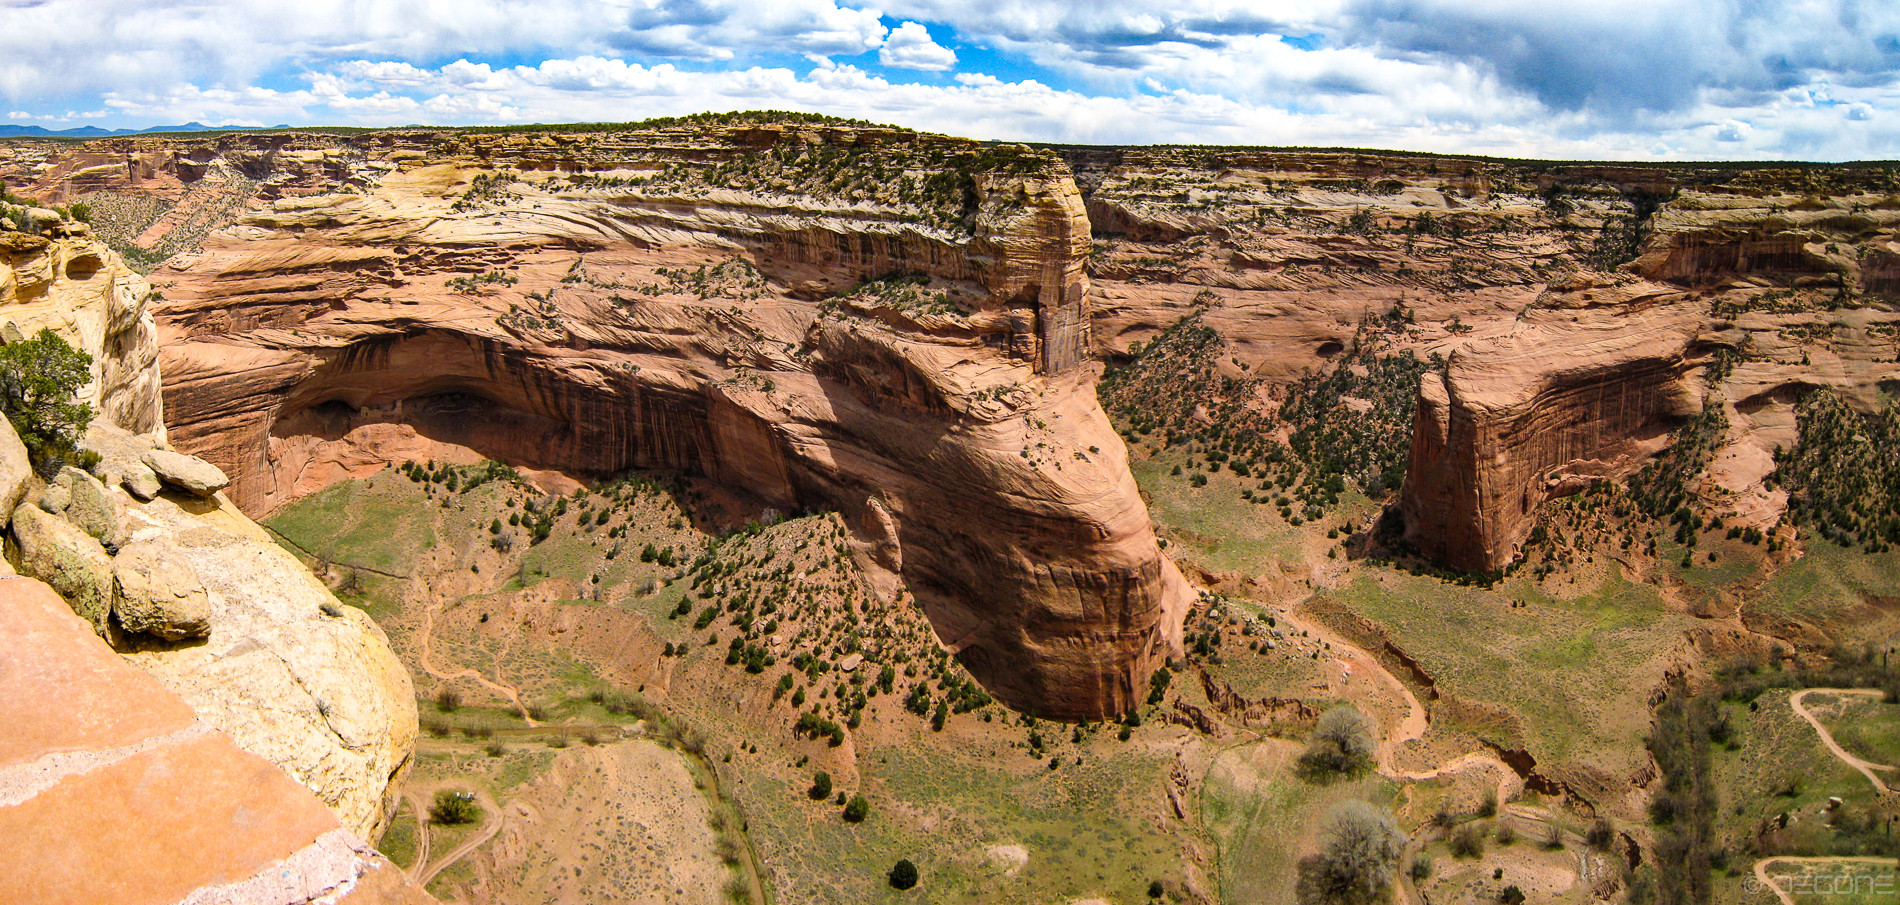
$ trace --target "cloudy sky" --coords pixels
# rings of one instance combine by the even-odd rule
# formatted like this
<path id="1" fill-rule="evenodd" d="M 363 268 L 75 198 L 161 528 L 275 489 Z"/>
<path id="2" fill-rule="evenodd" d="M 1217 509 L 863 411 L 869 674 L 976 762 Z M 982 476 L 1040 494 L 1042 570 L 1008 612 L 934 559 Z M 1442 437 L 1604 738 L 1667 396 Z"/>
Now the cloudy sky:
<path id="1" fill-rule="evenodd" d="M 1176 0 L 484 0 L 0 0 L 0 122 L 20 125 L 138 127 L 196 121 L 214 125 L 337 124 L 371 125 L 623 121 L 706 110 L 773 108 L 823 112 L 982 138 L 1098 143 L 1334 145 L 1563 158 L 1848 160 L 1900 158 L 1900 1 L 1886 0 Z"/>

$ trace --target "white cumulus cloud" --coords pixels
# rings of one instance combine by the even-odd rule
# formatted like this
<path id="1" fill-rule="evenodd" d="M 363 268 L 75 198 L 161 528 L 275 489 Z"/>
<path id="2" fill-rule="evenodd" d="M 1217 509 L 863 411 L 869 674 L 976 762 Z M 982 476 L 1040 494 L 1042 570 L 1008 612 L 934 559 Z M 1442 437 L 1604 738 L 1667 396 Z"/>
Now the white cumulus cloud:
<path id="1" fill-rule="evenodd" d="M 947 71 L 955 66 L 957 58 L 953 51 L 940 45 L 933 40 L 926 27 L 916 22 L 907 21 L 891 31 L 879 53 L 879 62 L 886 67 L 930 71 Z"/>

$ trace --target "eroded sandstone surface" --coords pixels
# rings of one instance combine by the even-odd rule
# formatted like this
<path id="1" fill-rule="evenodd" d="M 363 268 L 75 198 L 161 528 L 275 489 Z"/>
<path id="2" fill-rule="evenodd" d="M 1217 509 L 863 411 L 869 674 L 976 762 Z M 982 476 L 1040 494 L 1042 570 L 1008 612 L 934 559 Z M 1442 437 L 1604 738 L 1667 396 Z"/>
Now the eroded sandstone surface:
<path id="1" fill-rule="evenodd" d="M 24 468 L 12 473 L 0 502 L 20 501 L 3 509 L 17 569 L 54 587 L 94 631 L 195 710 L 197 717 L 306 786 L 358 838 L 372 838 L 384 827 L 391 803 L 390 783 L 409 764 L 417 731 L 413 689 L 381 629 L 358 610 L 341 606 L 295 557 L 283 550 L 220 493 L 223 479 L 210 464 L 167 448 L 159 386 L 157 330 L 147 309 L 151 287 L 81 225 L 66 225 L 38 242 L 15 232 L 12 251 L 0 255 L 0 331 L 15 339 L 47 328 L 92 358 L 92 380 L 80 395 L 96 412 L 80 448 L 94 458 L 88 470 L 67 466 L 48 481 Z M 0 451 L 22 446 L 10 426 L 0 421 Z"/>
<path id="2" fill-rule="evenodd" d="M 122 164 L 66 157 L 40 170 L 45 189 L 95 187 L 167 195 L 187 207 L 195 184 L 257 185 L 258 206 L 155 273 L 172 440 L 232 475 L 231 499 L 258 514 L 309 490 L 310 448 L 391 421 L 514 464 L 589 476 L 642 467 L 699 472 L 781 511 L 842 509 L 856 527 L 861 553 L 906 580 L 947 644 L 996 695 L 1041 715 L 1095 717 L 1126 711 L 1155 665 L 1178 648 L 1187 587 L 1157 546 L 1118 439 L 1095 401 L 1090 339 L 1089 222 L 1067 169 L 1049 153 L 871 128 L 698 124 L 622 133 L 380 133 L 360 141 L 244 138 L 200 144 L 131 143 Z"/>
<path id="3" fill-rule="evenodd" d="M 1197 149 L 1068 150 L 1099 242 L 1093 264 L 1098 352 L 1125 361 L 1184 318 L 1216 332 L 1219 352 L 1194 361 L 1227 387 L 1197 399 L 1204 434 L 1224 420 L 1286 438 L 1305 424 L 1278 416 L 1300 387 L 1375 340 L 1382 355 L 1438 356 L 1419 382 L 1411 447 L 1393 454 L 1409 464 L 1402 501 L 1404 539 L 1430 558 L 1456 570 L 1493 573 L 1511 562 L 1533 529 L 1539 504 L 1602 479 L 1628 477 L 1705 407 L 1720 410 L 1725 423 L 1699 496 L 1734 523 L 1771 530 L 1781 518 L 1787 495 L 1767 485 L 1774 448 L 1794 443 L 1794 401 L 1811 388 L 1831 387 L 1871 411 L 1900 373 L 1900 317 L 1894 273 L 1900 186 L 1883 167 L 1645 166 L 1536 163 L 1360 152 Z M 1373 397 L 1346 397 L 1339 404 L 1367 408 Z M 1230 447 L 1235 438 L 1213 436 L 1195 442 Z"/>
<path id="4" fill-rule="evenodd" d="M 433 901 L 300 786 L 266 760 L 241 748 L 159 681 L 117 657 L 50 587 L 26 577 L 0 577 L 0 608 L 7 616 L 10 643 L 0 658 L 0 716 L 8 730 L 0 740 L 0 832 L 10 843 L 0 855 L 0 901 L 45 903 L 123 903 L 227 902 L 251 905 L 296 905 L 317 901 L 348 903 L 423 903 Z"/>

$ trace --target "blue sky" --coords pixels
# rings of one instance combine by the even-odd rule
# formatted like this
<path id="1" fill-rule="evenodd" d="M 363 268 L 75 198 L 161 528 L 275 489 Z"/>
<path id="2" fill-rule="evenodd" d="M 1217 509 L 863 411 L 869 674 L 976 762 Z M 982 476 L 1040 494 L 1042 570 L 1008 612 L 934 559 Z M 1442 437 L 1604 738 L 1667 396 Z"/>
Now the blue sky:
<path id="1" fill-rule="evenodd" d="M 618 121 L 707 110 L 779 108 L 831 113 L 980 138 L 1105 143 L 1336 145 L 1543 157 L 1637 159 L 1882 159 L 1900 156 L 1900 4 L 1890 0 L 1606 0 L 1585 4 L 1491 0 L 1173 0 L 1167 4 L 1126 0 L 885 0 L 224 0 L 142 3 L 125 0 L 0 0 L 0 122 L 48 126 L 139 127 L 197 121 L 216 125 L 333 124 L 371 125 Z"/>

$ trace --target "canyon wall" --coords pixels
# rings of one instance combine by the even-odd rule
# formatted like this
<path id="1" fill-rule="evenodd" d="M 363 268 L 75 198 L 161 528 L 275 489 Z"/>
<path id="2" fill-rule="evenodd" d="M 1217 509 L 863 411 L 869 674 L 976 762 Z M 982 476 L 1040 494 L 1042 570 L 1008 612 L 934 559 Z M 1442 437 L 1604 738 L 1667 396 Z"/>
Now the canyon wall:
<path id="1" fill-rule="evenodd" d="M 295 558 L 275 544 L 222 493 L 224 475 L 168 448 L 159 386 L 157 326 L 147 308 L 151 287 L 79 224 L 60 223 L 41 236 L 0 231 L 0 337 L 15 343 L 48 329 L 91 359 L 91 380 L 78 396 L 95 411 L 80 448 L 91 457 L 48 476 L 28 470 L 23 446 L 11 427 L 0 420 L 0 460 L 0 520 L 11 524 L 8 553 L 18 570 L 53 585 L 98 634 L 192 708 L 198 718 L 306 786 L 358 838 L 374 838 L 385 824 L 393 802 L 392 781 L 409 763 L 418 730 L 413 689 L 381 630 L 361 611 L 341 605 Z"/>
<path id="2" fill-rule="evenodd" d="M 1769 529 L 1778 521 L 1786 496 L 1768 485 L 1774 447 L 1794 442 L 1793 401 L 1811 388 L 1834 387 L 1869 410 L 1881 403 L 1881 385 L 1900 377 L 1900 282 L 1895 281 L 1900 177 L 1888 166 L 1564 164 L 1354 151 L 1076 148 L 1063 150 L 1085 197 L 1099 247 L 1092 261 L 1098 355 L 1123 361 L 1184 316 L 1217 331 L 1221 343 L 1209 366 L 1232 386 L 1249 387 L 1241 406 L 1271 415 L 1293 386 L 1330 368 L 1329 359 L 1371 335 L 1388 354 L 1441 357 L 1418 387 L 1413 436 L 1390 438 L 1410 447 L 1410 462 L 1401 502 L 1407 540 L 1427 557 L 1455 569 L 1491 573 L 1510 562 L 1533 529 L 1538 504 L 1602 478 L 1626 476 L 1669 442 L 1669 432 L 1706 405 L 1721 406 L 1729 424 L 1698 494 L 1733 523 Z"/>
<path id="3" fill-rule="evenodd" d="M 596 477 L 635 467 L 701 474 L 779 510 L 840 509 L 851 519 L 866 559 L 903 576 L 945 643 L 997 697 L 1043 716 L 1100 718 L 1132 707 L 1153 668 L 1177 650 L 1189 590 L 1158 547 L 1117 437 L 1094 399 L 1086 211 L 1063 164 L 1047 153 L 872 128 L 770 124 L 695 125 L 630 132 L 379 133 L 356 140 L 236 136 L 194 143 L 118 141 L 119 172 L 40 160 L 41 191 L 94 190 L 93 198 L 167 197 L 175 212 L 214 178 L 252 192 L 254 208 L 154 272 L 172 440 L 232 474 L 231 499 L 256 514 L 310 490 L 299 451 L 374 423 L 397 422 L 522 466 Z"/>

